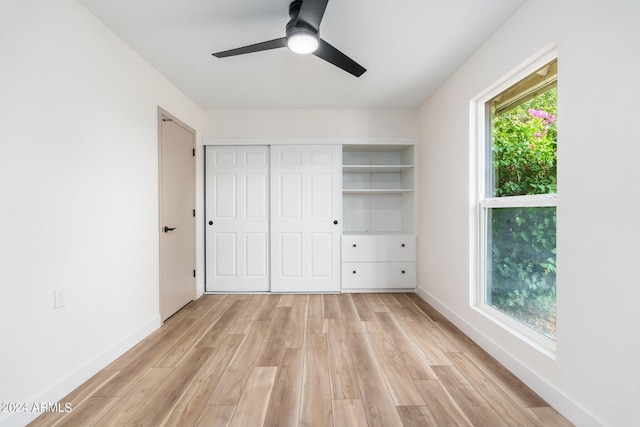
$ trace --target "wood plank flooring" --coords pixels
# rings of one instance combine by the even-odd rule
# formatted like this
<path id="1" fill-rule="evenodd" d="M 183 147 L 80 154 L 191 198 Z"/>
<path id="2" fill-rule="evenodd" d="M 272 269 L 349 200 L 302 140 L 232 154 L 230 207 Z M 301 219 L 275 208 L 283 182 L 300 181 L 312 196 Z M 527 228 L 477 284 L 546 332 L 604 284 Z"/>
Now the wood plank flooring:
<path id="1" fill-rule="evenodd" d="M 571 426 L 569 422 L 417 295 L 407 294 L 271 295 L 205 295 L 173 316 L 158 330 L 60 401 L 71 404 L 73 409 L 70 413 L 44 413 L 30 426 L 278 426 L 382 426 Z"/>

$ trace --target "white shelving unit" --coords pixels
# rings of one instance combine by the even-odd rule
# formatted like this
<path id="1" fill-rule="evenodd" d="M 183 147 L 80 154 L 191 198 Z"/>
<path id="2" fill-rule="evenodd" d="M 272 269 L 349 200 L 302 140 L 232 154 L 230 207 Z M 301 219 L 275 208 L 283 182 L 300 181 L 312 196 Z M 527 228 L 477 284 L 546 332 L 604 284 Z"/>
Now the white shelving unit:
<path id="1" fill-rule="evenodd" d="M 343 153 L 343 232 L 349 234 L 414 233 L 414 196 L 414 146 L 404 146 L 344 145 Z"/>
<path id="2" fill-rule="evenodd" d="M 343 145 L 343 225 L 342 248 L 342 290 L 347 291 L 372 291 L 416 288 L 416 266 L 414 202 L 415 174 L 413 145 Z"/>

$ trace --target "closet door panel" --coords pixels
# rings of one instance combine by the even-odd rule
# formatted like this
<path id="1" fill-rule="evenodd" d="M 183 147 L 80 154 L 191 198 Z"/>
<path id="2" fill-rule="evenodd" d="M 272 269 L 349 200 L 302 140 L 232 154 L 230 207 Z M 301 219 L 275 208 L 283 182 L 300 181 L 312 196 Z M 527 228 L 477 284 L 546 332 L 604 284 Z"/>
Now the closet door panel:
<path id="1" fill-rule="evenodd" d="M 280 234 L 280 245 L 279 270 L 282 278 L 302 278 L 302 259 L 303 245 L 302 243 L 303 237 L 302 233 L 296 233 L 284 232 Z"/>
<path id="2" fill-rule="evenodd" d="M 311 176 L 311 209 L 310 216 L 313 218 L 330 219 L 333 211 L 332 203 L 332 184 L 333 178 L 331 174 L 315 174 Z"/>
<path id="3" fill-rule="evenodd" d="M 283 218 L 291 218 L 300 219 L 302 216 L 302 174 L 283 173 L 279 177 L 279 187 L 278 191 L 281 196 L 280 199 L 278 217 Z"/>
<path id="4" fill-rule="evenodd" d="M 264 219 L 268 219 L 268 208 L 269 204 L 268 195 L 268 177 L 264 174 L 248 174 L 246 177 L 245 202 L 246 210 L 245 214 L 246 218 Z"/>
<path id="5" fill-rule="evenodd" d="M 268 234 L 266 233 L 245 233 L 245 255 L 246 277 L 253 278 L 266 278 L 268 270 Z"/>
<path id="6" fill-rule="evenodd" d="M 215 189 L 213 196 L 213 200 L 215 215 L 216 218 L 221 219 L 229 219 L 233 220 L 237 218 L 236 210 L 238 205 L 237 198 L 238 191 L 237 186 L 237 174 L 218 174 L 214 177 Z"/>
<path id="7" fill-rule="evenodd" d="M 206 291 L 233 292 L 268 291 L 269 287 L 269 163 L 268 147 L 210 147 L 206 148 L 206 178 L 206 287 Z"/>
<path id="8" fill-rule="evenodd" d="M 215 257 L 216 257 L 212 273 L 214 277 L 225 278 L 237 278 L 237 262 L 236 258 L 237 248 L 237 233 L 216 233 L 215 238 Z"/>
<path id="9" fill-rule="evenodd" d="M 290 146 L 273 146 L 271 152 L 272 213 L 271 220 L 271 290 L 275 292 L 338 292 L 340 288 L 341 187 L 341 145 L 292 145 Z"/>
<path id="10" fill-rule="evenodd" d="M 333 262 L 332 257 L 335 251 L 332 246 L 333 242 L 333 237 L 331 233 L 312 233 L 310 236 L 310 248 L 308 264 L 310 265 L 310 276 L 317 278 L 329 278 L 333 276 Z"/>

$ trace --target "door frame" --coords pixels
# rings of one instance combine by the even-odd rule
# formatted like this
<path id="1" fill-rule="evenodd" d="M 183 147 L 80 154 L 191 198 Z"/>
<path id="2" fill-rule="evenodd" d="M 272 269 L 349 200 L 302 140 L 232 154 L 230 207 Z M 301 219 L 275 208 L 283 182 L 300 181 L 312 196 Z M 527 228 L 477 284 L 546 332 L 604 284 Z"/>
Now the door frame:
<path id="1" fill-rule="evenodd" d="M 163 248 L 162 241 L 162 224 L 164 224 L 163 211 L 163 202 L 162 167 L 162 125 L 163 121 L 171 121 L 183 128 L 192 135 L 192 147 L 194 151 L 193 174 L 193 192 L 194 210 L 196 203 L 196 196 L 197 178 L 195 150 L 196 146 L 196 130 L 185 123 L 163 108 L 158 105 L 157 110 L 158 142 L 157 150 L 158 154 L 158 225 L 157 223 L 159 249 L 158 250 L 158 267 L 159 279 L 158 284 L 159 306 L 159 314 L 163 323 L 166 319 L 162 319 L 163 315 L 163 296 L 162 255 Z M 194 271 L 197 271 L 197 258 L 196 221 L 193 221 L 192 233 L 193 239 L 193 249 Z M 193 300 L 197 298 L 196 281 L 195 273 L 192 283 Z"/>

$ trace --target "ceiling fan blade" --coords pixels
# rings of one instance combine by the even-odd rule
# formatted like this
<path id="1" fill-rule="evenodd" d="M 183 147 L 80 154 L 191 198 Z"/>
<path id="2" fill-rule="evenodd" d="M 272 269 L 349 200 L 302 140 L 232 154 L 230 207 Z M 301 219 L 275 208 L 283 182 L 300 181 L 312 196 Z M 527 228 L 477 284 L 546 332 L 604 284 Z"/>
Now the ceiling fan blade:
<path id="1" fill-rule="evenodd" d="M 285 47 L 287 46 L 287 41 L 285 37 L 280 38 L 255 44 L 250 45 L 242 47 L 214 53 L 212 55 L 218 58 L 222 58 L 227 57 L 262 51 Z"/>
<path id="2" fill-rule="evenodd" d="M 325 60 L 359 78 L 366 70 L 366 69 L 328 43 L 321 38 L 318 49 L 313 54 L 318 57 Z"/>
<path id="3" fill-rule="evenodd" d="M 296 24 L 301 21 L 305 22 L 318 31 L 321 22 L 326 8 L 329 0 L 303 0 L 297 18 Z"/>

